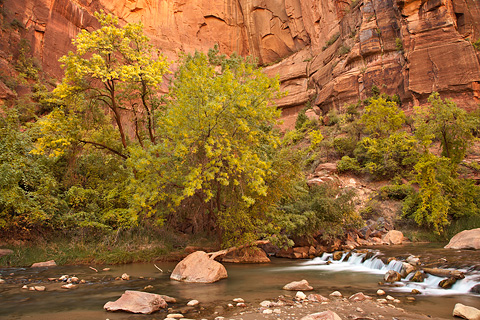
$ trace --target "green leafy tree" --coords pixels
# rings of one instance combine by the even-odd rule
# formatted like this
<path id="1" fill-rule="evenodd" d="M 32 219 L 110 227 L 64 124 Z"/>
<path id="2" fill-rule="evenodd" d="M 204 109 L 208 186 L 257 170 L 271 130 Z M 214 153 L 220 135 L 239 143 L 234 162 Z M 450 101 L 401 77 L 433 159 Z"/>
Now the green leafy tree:
<path id="1" fill-rule="evenodd" d="M 460 108 L 451 100 L 442 100 L 439 94 L 435 92 L 430 95 L 428 100 L 429 104 L 424 107 L 417 107 L 415 118 L 416 136 L 427 144 L 429 144 L 434 140 L 439 141 L 442 148 L 442 156 L 450 158 L 453 163 L 457 164 L 464 159 L 466 153 L 474 137 L 472 132 L 476 127 L 475 120 L 465 110 Z"/>
<path id="2" fill-rule="evenodd" d="M 59 186 L 52 172 L 53 163 L 44 157 L 29 154 L 33 147 L 32 139 L 21 125 L 17 111 L 13 108 L 3 108 L 0 117 L 0 228 L 29 231 L 27 230 L 39 226 L 52 225 L 59 210 L 65 207 L 63 202 L 58 198 Z"/>
<path id="3" fill-rule="evenodd" d="M 399 109 L 397 104 L 393 101 L 389 101 L 381 96 L 370 98 L 369 103 L 365 108 L 363 115 L 361 117 L 360 122 L 364 125 L 365 131 L 373 137 L 384 138 L 390 134 L 400 129 L 405 122 L 405 114 Z"/>
<path id="4" fill-rule="evenodd" d="M 252 240 L 259 217 L 255 208 L 270 196 L 268 179 L 282 169 L 273 167 L 275 153 L 280 143 L 279 136 L 274 129 L 279 113 L 271 101 L 279 92 L 279 81 L 268 77 L 253 64 L 235 55 L 228 59 L 212 50 L 208 56 L 200 52 L 182 57 L 169 94 L 168 104 L 164 116 L 158 120 L 157 144 L 151 144 L 148 149 L 132 148 L 129 164 L 136 173 L 132 186 L 136 192 L 133 201 L 148 214 L 155 214 L 162 209 L 175 209 L 177 217 L 187 210 L 186 217 L 201 230 L 219 230 L 230 239 L 234 239 L 238 242 Z M 164 219 L 168 216 L 165 211 L 156 218 Z"/>
<path id="5" fill-rule="evenodd" d="M 122 27 L 118 27 L 118 18 L 102 12 L 95 14 L 101 25 L 100 29 L 90 32 L 82 30 L 73 41 L 76 50 L 59 59 L 65 69 L 65 75 L 61 83 L 53 92 L 64 101 L 63 107 L 54 109 L 50 114 L 39 121 L 41 134 L 37 144 L 37 153 L 43 153 L 52 151 L 52 155 L 61 154 L 65 148 L 76 142 L 107 150 L 123 158 L 127 158 L 127 147 L 132 139 L 142 146 L 147 139 L 150 143 L 155 143 L 156 119 L 160 104 L 157 92 L 164 76 L 168 71 L 168 62 L 155 51 L 149 43 L 149 39 L 143 34 L 143 27 L 141 23 L 129 23 Z M 133 127 L 133 134 L 127 133 Z"/>
<path id="6" fill-rule="evenodd" d="M 433 227 L 435 233 L 439 234 L 444 233 L 445 229 L 453 219 L 457 219 L 465 215 L 475 215 L 479 213 L 478 196 L 480 189 L 469 180 L 460 178 L 458 172 L 459 163 L 463 160 L 468 149 L 472 142 L 475 125 L 474 119 L 464 110 L 457 107 L 455 103 L 450 100 L 442 100 L 438 93 L 433 93 L 429 98 L 429 106 L 416 108 L 415 121 L 416 135 L 423 149 L 421 157 L 414 167 L 415 176 L 413 182 L 419 185 L 419 191 L 408 196 L 405 201 L 404 214 L 412 216 L 419 225 L 429 226 Z M 434 155 L 430 150 L 434 141 L 439 141 L 442 149 L 441 156 Z"/>

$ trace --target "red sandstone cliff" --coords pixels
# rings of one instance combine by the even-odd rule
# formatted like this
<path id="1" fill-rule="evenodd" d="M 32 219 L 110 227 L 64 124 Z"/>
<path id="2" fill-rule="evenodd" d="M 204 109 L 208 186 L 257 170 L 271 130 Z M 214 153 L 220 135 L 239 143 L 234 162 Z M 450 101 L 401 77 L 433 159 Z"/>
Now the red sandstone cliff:
<path id="1" fill-rule="evenodd" d="M 3 29 L 1 36 L 3 40 L 0 46 L 0 65 L 4 66 L 10 52 L 15 54 L 15 46 L 21 36 L 31 42 L 35 56 L 40 59 L 45 71 L 61 77 L 58 59 L 71 49 L 71 39 L 82 29 L 94 29 L 97 24 L 91 13 L 101 9 L 114 13 L 124 21 L 142 21 L 154 44 L 171 59 L 180 51 L 206 50 L 218 42 L 223 53 L 237 52 L 256 56 L 270 74 L 280 74 L 283 86 L 290 94 L 278 102 L 287 119 L 310 99 L 323 111 L 365 98 L 373 85 L 390 94 L 398 94 L 406 104 L 421 102 L 433 91 L 440 91 L 444 97 L 450 97 L 466 108 L 477 106 L 480 96 L 480 53 L 473 48 L 472 42 L 480 38 L 480 2 L 473 0 L 306 0 L 226 0 L 220 1 L 190 0 L 3 0 L 4 24 L 16 19 L 26 26 L 14 35 Z"/>

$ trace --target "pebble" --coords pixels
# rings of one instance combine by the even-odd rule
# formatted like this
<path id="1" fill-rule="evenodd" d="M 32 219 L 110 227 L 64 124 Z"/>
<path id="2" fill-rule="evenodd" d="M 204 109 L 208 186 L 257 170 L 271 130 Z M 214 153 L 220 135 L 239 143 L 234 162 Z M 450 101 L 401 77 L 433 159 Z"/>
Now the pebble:
<path id="1" fill-rule="evenodd" d="M 187 305 L 188 306 L 195 306 L 199 304 L 199 301 L 197 300 L 192 300 L 188 302 Z"/>
<path id="2" fill-rule="evenodd" d="M 393 302 L 396 303 L 400 303 L 402 302 L 398 299 L 394 299 Z"/>
<path id="3" fill-rule="evenodd" d="M 75 276 L 74 276 L 69 279 L 72 283 L 78 283 L 79 282 L 79 278 Z"/>
<path id="4" fill-rule="evenodd" d="M 380 289 L 379 290 L 378 289 L 376 293 L 378 296 L 382 296 L 386 294 L 386 292 L 384 290 Z"/>
<path id="5" fill-rule="evenodd" d="M 124 280 L 130 280 L 130 276 L 126 273 L 124 273 L 123 275 L 122 273 L 121 279 Z"/>
<path id="6" fill-rule="evenodd" d="M 31 291 L 35 291 L 35 288 L 33 287 L 29 287 L 28 290 Z"/>
<path id="7" fill-rule="evenodd" d="M 305 300 L 307 296 L 306 295 L 306 294 L 301 291 L 298 291 L 296 294 L 295 299 L 298 300 Z"/>
<path id="8" fill-rule="evenodd" d="M 245 302 L 244 299 L 240 298 L 236 298 L 232 300 L 234 301 L 233 302 L 241 303 Z"/>
<path id="9" fill-rule="evenodd" d="M 66 280 L 70 277 L 67 275 L 63 275 L 58 279 L 61 281 L 68 281 Z"/>
<path id="10" fill-rule="evenodd" d="M 77 286 L 71 283 L 69 283 L 65 285 L 60 286 L 62 287 L 60 288 L 68 289 L 72 289 L 77 287 Z"/>
<path id="11" fill-rule="evenodd" d="M 386 300 L 391 301 L 395 300 L 392 296 L 388 295 L 386 296 Z"/>
<path id="12" fill-rule="evenodd" d="M 144 287 L 143 290 L 152 290 L 154 287 L 152 285 L 148 285 Z"/>
<path id="13" fill-rule="evenodd" d="M 34 286 L 34 290 L 37 291 L 44 291 L 46 290 L 45 286 Z"/>
<path id="14" fill-rule="evenodd" d="M 272 302 L 267 300 L 263 301 L 260 303 L 261 308 L 262 307 L 266 307 L 267 308 L 271 306 L 272 304 Z"/>
<path id="15" fill-rule="evenodd" d="M 234 307 L 233 304 L 229 303 L 228 302 L 227 307 L 232 308 Z"/>
<path id="16" fill-rule="evenodd" d="M 107 267 L 108 268 L 104 268 L 101 270 L 106 271 L 110 271 L 111 269 Z"/>
<path id="17" fill-rule="evenodd" d="M 5 280 L 1 279 L 0 280 L 0 284 L 6 283 L 5 282 Z"/>
<path id="18" fill-rule="evenodd" d="M 246 304 L 242 302 L 240 302 L 235 305 L 238 307 L 246 307 Z"/>
<path id="19" fill-rule="evenodd" d="M 387 304 L 388 302 L 388 300 L 384 299 L 377 299 L 377 303 L 383 304 Z"/>
<path id="20" fill-rule="evenodd" d="M 262 313 L 265 314 L 272 314 L 273 312 L 273 310 L 269 309 L 265 309 L 265 311 L 264 309 Z"/>
<path id="21" fill-rule="evenodd" d="M 179 319 L 183 318 L 183 314 L 177 313 L 175 314 L 168 314 L 167 317 L 169 319 Z"/>
<path id="22" fill-rule="evenodd" d="M 412 302 L 415 301 L 417 300 L 413 297 L 408 297 L 406 298 L 407 300 L 408 301 Z"/>
<path id="23" fill-rule="evenodd" d="M 25 285 L 21 288 L 24 289 L 28 289 L 28 287 L 29 286 Z"/>
<path id="24" fill-rule="evenodd" d="M 359 307 L 357 307 L 356 310 L 358 312 L 362 313 L 365 311 Z"/>
<path id="25" fill-rule="evenodd" d="M 274 308 L 273 313 L 278 314 L 280 314 L 282 312 L 281 309 L 275 309 Z"/>
<path id="26" fill-rule="evenodd" d="M 339 291 L 335 291 L 331 293 L 330 296 L 335 297 L 343 297 L 343 296 Z"/>

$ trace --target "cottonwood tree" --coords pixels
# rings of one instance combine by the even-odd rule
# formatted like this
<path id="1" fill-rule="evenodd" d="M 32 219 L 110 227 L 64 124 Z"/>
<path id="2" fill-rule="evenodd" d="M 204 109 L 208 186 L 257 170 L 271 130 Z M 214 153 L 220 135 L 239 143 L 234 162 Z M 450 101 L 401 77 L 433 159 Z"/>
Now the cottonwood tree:
<path id="1" fill-rule="evenodd" d="M 142 23 L 129 23 L 120 28 L 118 17 L 101 12 L 95 14 L 102 27 L 92 32 L 82 30 L 73 41 L 76 48 L 75 52 L 70 52 L 59 60 L 65 70 L 65 77 L 53 92 L 64 102 L 62 107 L 58 108 L 39 121 L 41 135 L 38 140 L 36 152 L 41 153 L 49 152 L 53 157 L 61 154 L 65 148 L 76 142 L 107 150 L 123 158 L 129 157 L 127 147 L 133 143 L 143 146 L 145 141 L 155 144 L 156 118 L 160 104 L 157 91 L 163 80 L 163 76 L 168 72 L 168 63 L 164 57 L 158 54 L 149 43 L 149 39 L 143 33 Z"/>
<path id="2" fill-rule="evenodd" d="M 269 78 L 251 62 L 235 55 L 228 59 L 212 49 L 208 55 L 198 52 L 193 55 L 185 55 L 181 60 L 170 91 L 165 115 L 158 121 L 157 144 L 152 144 L 147 148 L 134 148 L 129 163 L 136 173 L 133 183 L 136 204 L 148 214 L 156 214 L 160 220 L 169 218 L 168 209 L 174 210 L 177 217 L 183 212 L 197 231 L 214 231 L 225 237 L 223 243 L 242 242 L 258 238 L 257 230 L 262 221 L 262 214 L 256 208 L 263 207 L 267 199 L 275 200 L 271 189 L 272 179 L 279 176 L 281 168 L 274 168 L 275 155 L 279 146 L 279 137 L 274 128 L 280 113 L 271 102 L 279 91 L 279 78 Z M 157 214 L 165 209 L 163 215 Z"/>

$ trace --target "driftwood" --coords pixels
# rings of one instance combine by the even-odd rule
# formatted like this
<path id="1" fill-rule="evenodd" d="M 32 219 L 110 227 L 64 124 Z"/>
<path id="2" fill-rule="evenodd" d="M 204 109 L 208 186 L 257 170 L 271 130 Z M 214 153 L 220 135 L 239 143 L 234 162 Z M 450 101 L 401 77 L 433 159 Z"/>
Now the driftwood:
<path id="1" fill-rule="evenodd" d="M 154 263 L 154 267 L 159 270 L 159 271 L 163 273 L 163 270 L 160 268 L 155 264 Z"/>
<path id="2" fill-rule="evenodd" d="M 423 268 L 424 272 L 435 276 L 453 278 L 457 279 L 461 279 L 465 278 L 465 276 L 463 272 L 456 270 L 451 270 L 436 268 Z"/>
<path id="3" fill-rule="evenodd" d="M 230 248 L 214 252 L 207 253 L 207 255 L 209 255 L 212 260 L 216 259 L 218 257 L 223 256 L 233 251 L 241 249 L 248 247 L 261 245 L 270 243 L 270 241 L 268 240 L 258 240 L 258 241 L 240 246 L 234 247 L 230 247 Z"/>
<path id="4" fill-rule="evenodd" d="M 98 270 L 96 268 L 89 266 L 89 270 L 90 269 L 98 273 Z"/>

